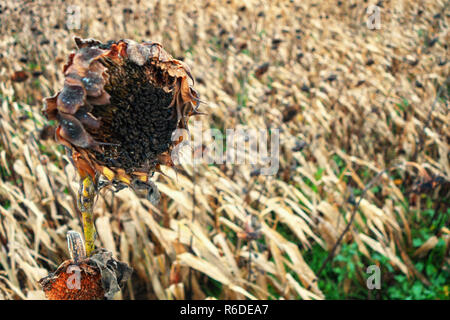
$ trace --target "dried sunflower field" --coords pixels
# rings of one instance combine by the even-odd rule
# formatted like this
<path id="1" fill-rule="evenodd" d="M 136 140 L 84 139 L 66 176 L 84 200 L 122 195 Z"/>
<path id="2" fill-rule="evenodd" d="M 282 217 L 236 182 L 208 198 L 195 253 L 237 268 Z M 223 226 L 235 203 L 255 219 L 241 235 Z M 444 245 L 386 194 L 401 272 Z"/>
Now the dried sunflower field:
<path id="1" fill-rule="evenodd" d="M 70 229 L 83 233 L 76 200 L 80 181 L 64 147 L 55 141 L 55 121 L 45 118 L 43 98 L 55 95 L 64 85 L 63 67 L 76 47 L 74 36 L 107 42 L 128 39 L 161 43 L 165 50 L 189 68 L 200 100 L 198 111 L 206 114 L 189 117 L 189 127 L 225 131 L 230 128 L 261 129 L 280 132 L 279 169 L 274 175 L 262 175 L 259 165 L 234 163 L 164 165 L 152 177 L 161 195 L 156 206 L 144 195 L 131 189 L 102 188 L 96 195 L 94 209 L 97 248 L 104 248 L 134 269 L 131 277 L 114 299 L 449 299 L 450 203 L 449 124 L 449 1 L 290 1 L 81 1 L 0 1 L 0 299 L 46 299 L 39 282 L 69 257 L 66 235 Z M 379 28 L 369 28 L 367 7 L 376 4 L 380 14 Z M 367 288 L 373 268 L 380 271 L 379 287 Z M 208 149 L 210 142 L 206 139 L 200 149 Z"/>

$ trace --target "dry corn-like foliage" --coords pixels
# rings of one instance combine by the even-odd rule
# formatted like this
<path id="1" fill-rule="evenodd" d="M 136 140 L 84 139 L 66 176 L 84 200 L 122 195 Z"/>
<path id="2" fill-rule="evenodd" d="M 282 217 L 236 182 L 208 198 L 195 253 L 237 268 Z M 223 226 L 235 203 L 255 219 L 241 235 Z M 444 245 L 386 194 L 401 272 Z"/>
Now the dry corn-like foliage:
<path id="1" fill-rule="evenodd" d="M 279 297 L 290 299 L 325 299 L 315 280 L 319 270 L 313 270 L 303 256 L 316 245 L 331 251 L 351 219 L 352 224 L 342 238 L 343 243 L 356 243 L 360 253 L 370 261 L 373 251 L 386 256 L 393 268 L 427 284 L 427 279 L 410 261 L 412 223 L 410 212 L 424 205 L 418 196 L 408 209 L 401 205 L 411 195 L 402 193 L 401 184 L 433 183 L 433 176 L 449 181 L 448 108 L 444 100 L 448 68 L 448 22 L 445 1 L 383 1 L 381 30 L 369 30 L 366 25 L 366 4 L 301 1 L 282 2 L 230 1 L 226 3 L 164 1 L 158 2 L 130 1 L 125 3 L 72 1 L 80 10 L 80 29 L 67 29 L 67 3 L 57 1 L 8 1 L 0 7 L 0 141 L 0 298 L 11 299 L 44 298 L 37 281 L 68 258 L 65 235 L 69 229 L 81 231 L 76 210 L 77 175 L 63 149 L 53 142 L 54 130 L 40 113 L 43 98 L 55 94 L 63 84 L 61 69 L 68 53 L 74 49 L 72 37 L 95 38 L 105 42 L 112 39 L 130 39 L 160 42 L 173 55 L 193 67 L 199 96 L 209 103 L 201 109 L 210 115 L 199 119 L 205 128 L 234 128 L 240 125 L 256 128 L 281 129 L 280 171 L 274 176 L 258 176 L 251 165 L 185 166 L 175 170 L 163 167 L 164 175 L 156 173 L 154 179 L 162 195 L 159 208 L 127 188 L 115 194 L 105 189 L 98 197 L 95 208 L 98 244 L 134 268 L 123 298 L 159 299 L 208 298 L 205 283 L 209 277 L 223 284 L 219 299 L 261 299 Z M 380 192 L 367 191 L 353 216 L 352 189 L 364 189 L 369 180 L 395 165 L 379 177 Z M 416 258 L 426 254 L 442 238 L 449 246 L 449 230 L 444 227 L 414 252 Z M 441 184 L 431 196 L 437 201 L 445 194 Z M 394 171 L 404 180 L 399 182 L 387 177 Z"/>

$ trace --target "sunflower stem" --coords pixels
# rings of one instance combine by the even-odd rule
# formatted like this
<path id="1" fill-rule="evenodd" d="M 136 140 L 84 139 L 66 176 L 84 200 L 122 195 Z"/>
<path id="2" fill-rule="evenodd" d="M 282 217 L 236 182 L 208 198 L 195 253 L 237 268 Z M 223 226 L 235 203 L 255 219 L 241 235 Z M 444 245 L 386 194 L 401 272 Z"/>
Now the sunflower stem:
<path id="1" fill-rule="evenodd" d="M 83 178 L 80 184 L 80 188 L 78 194 L 78 206 L 82 216 L 83 229 L 84 233 L 86 253 L 88 257 L 92 254 L 95 248 L 94 242 L 96 233 L 93 218 L 93 207 L 95 196 L 95 186 L 91 176 L 87 176 Z"/>

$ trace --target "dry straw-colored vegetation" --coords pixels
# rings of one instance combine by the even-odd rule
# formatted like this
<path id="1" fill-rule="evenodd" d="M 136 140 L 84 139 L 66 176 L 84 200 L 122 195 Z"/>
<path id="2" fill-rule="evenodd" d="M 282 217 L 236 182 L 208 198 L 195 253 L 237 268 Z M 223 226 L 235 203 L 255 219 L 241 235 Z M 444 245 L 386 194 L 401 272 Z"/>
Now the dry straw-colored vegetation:
<path id="1" fill-rule="evenodd" d="M 0 299 L 23 299 L 44 298 L 38 281 L 67 258 L 66 231 L 81 229 L 76 208 L 77 176 L 63 149 L 52 141 L 52 129 L 41 112 L 43 98 L 54 94 L 62 86 L 65 58 L 74 48 L 73 35 L 104 41 L 126 39 L 159 41 L 174 56 L 190 65 L 207 116 L 196 117 L 205 128 L 281 128 L 280 171 L 274 176 L 260 176 L 251 165 L 185 165 L 177 169 L 163 168 L 166 175 L 156 174 L 153 178 L 162 194 L 158 208 L 128 188 L 116 193 L 105 189 L 99 194 L 95 208 L 98 247 L 104 247 L 135 270 L 121 296 L 126 299 L 182 299 L 186 298 L 253 299 L 326 299 L 326 282 L 337 281 L 326 270 L 347 270 L 350 263 L 356 268 L 355 277 L 336 284 L 344 297 L 351 297 L 356 282 L 365 287 L 367 265 L 378 264 L 382 269 L 382 288 L 397 285 L 391 274 L 404 275 L 408 281 L 417 281 L 430 289 L 433 276 L 417 267 L 441 243 L 448 254 L 450 232 L 448 228 L 449 143 L 448 80 L 449 7 L 447 1 L 381 1 L 381 30 L 369 30 L 366 25 L 368 3 L 353 1 L 87 1 L 75 0 L 70 3 L 81 7 L 81 29 L 67 30 L 66 1 L 6 1 L 0 6 Z M 259 225 L 260 238 L 255 240 L 244 237 L 252 218 Z M 336 255 L 346 248 L 356 248 L 347 260 L 330 258 L 321 266 L 330 251 Z M 433 262 L 447 275 L 449 258 L 445 255 Z M 418 232 L 424 219 L 436 227 L 424 235 Z M 316 252 L 324 252 L 319 263 L 313 263 Z M 375 294 L 366 290 L 367 298 Z"/>

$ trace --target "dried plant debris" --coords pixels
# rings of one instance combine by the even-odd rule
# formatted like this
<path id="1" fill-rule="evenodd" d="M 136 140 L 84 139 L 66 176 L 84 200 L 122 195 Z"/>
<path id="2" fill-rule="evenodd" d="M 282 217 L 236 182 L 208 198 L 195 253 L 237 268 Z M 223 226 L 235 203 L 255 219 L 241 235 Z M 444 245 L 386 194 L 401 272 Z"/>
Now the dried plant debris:
<path id="1" fill-rule="evenodd" d="M 94 300 L 113 299 L 115 294 L 120 291 L 120 287 L 131 277 L 132 269 L 128 265 L 113 258 L 111 253 L 104 249 L 100 249 L 90 257 L 77 262 L 72 259 L 64 261 L 55 271 L 39 281 L 44 291 L 47 298 L 51 300 Z"/>
<path id="2" fill-rule="evenodd" d="M 114 295 L 121 290 L 120 289 L 121 285 L 127 281 L 131 276 L 132 272 L 132 268 L 127 265 L 126 263 L 118 261 L 112 257 L 112 253 L 104 249 L 100 249 L 100 250 L 92 255 L 89 260 L 97 266 L 101 273 L 102 287 L 104 291 L 104 297 L 107 299 L 113 299 Z"/>

